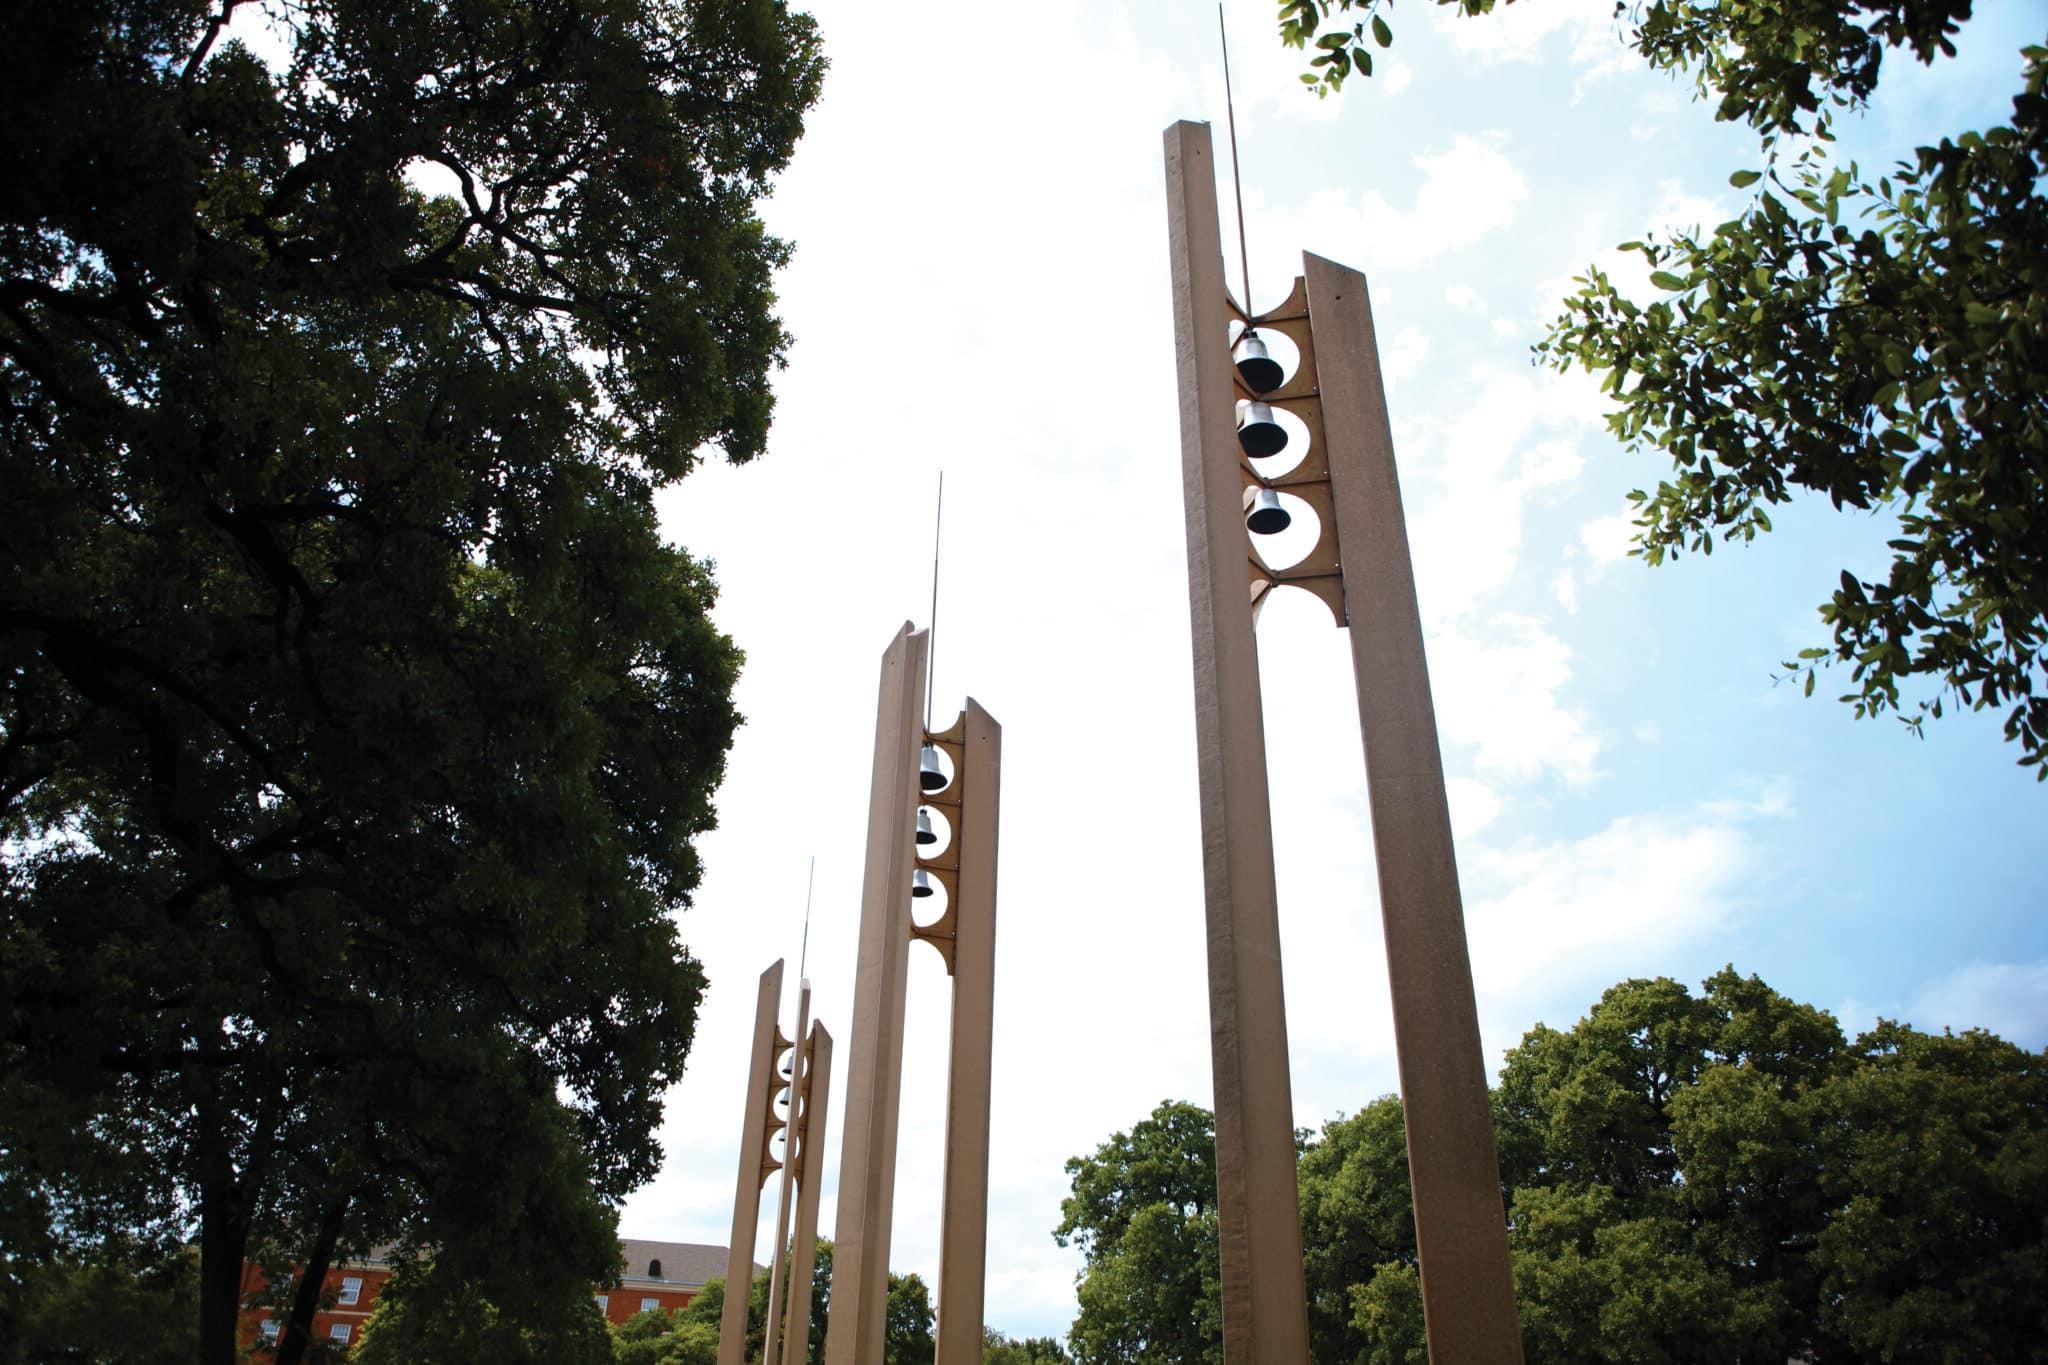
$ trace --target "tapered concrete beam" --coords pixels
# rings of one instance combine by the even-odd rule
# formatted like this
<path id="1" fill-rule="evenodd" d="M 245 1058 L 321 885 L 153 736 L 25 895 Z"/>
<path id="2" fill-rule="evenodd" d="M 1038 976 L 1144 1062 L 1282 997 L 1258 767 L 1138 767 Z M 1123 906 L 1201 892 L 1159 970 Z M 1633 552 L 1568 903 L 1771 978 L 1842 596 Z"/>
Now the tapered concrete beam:
<path id="1" fill-rule="evenodd" d="M 748 1289 L 753 1275 L 752 1255 L 758 1222 L 762 1184 L 771 1167 L 766 1162 L 773 1103 L 772 1074 L 779 1051 L 778 1016 L 783 963 L 779 958 L 760 977 L 752 1042 L 728 1256 L 727 1292 L 721 1316 L 718 1365 L 744 1365 Z"/>
<path id="2" fill-rule="evenodd" d="M 781 1358 L 783 1365 L 804 1365 L 808 1359 L 813 1270 L 818 1239 L 819 1191 L 823 1176 L 823 1137 L 827 1128 L 833 1039 L 822 1023 L 813 1023 L 805 1050 L 799 1112 L 793 1127 L 792 1167 L 798 1192 L 791 1272 Z"/>
<path id="3" fill-rule="evenodd" d="M 979 1365 L 983 1358 L 995 951 L 997 862 L 1002 731 L 997 721 L 970 697 L 960 724 L 959 805 L 948 812 L 955 825 L 951 849 L 959 852 L 952 886 L 957 894 L 947 913 L 952 936 L 946 956 L 953 986 L 936 1337 L 935 1365 Z"/>
<path id="4" fill-rule="evenodd" d="M 835 1233 L 834 1280 L 827 1339 L 827 1365 L 882 1365 L 901 1082 L 915 821 L 919 796 L 916 755 L 923 736 L 921 712 L 927 659 L 927 634 L 905 624 L 882 657 L 868 833 Z"/>
<path id="5" fill-rule="evenodd" d="M 1247 578 L 1247 548 L 1225 290 L 1209 128 L 1181 121 L 1165 131 L 1171 265 L 1191 607 L 1214 1088 L 1224 1358 L 1231 1365 L 1304 1365 L 1309 1356 L 1290 1079 L 1260 687 Z"/>
<path id="6" fill-rule="evenodd" d="M 795 1035 L 800 1045 L 792 1058 L 791 1075 L 786 1087 L 776 1086 L 778 1090 L 786 1089 L 789 1098 L 788 1121 L 791 1126 L 786 1134 L 772 1249 L 770 1287 L 762 1356 L 764 1363 L 778 1360 L 780 1320 L 775 1308 L 782 1302 L 789 1270 L 786 1247 L 792 1192 L 797 1134 L 794 1126 L 799 1120 L 804 1061 L 802 1048 L 808 1026 L 811 995 L 810 981 L 800 981 L 799 1000 Z"/>
<path id="7" fill-rule="evenodd" d="M 1305 272 L 1331 469 L 1331 482 L 1372 816 L 1431 1365 L 1518 1365 L 1522 1361 L 1495 1142 L 1443 772 L 1390 426 L 1365 277 L 1356 271 L 1308 254 Z"/>

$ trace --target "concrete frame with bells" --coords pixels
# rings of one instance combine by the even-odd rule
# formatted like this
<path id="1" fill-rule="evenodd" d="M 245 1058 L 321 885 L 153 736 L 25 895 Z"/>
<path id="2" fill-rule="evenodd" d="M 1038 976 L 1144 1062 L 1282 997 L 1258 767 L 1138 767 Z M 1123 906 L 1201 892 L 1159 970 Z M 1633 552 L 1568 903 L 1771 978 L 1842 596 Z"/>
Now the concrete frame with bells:
<path id="1" fill-rule="evenodd" d="M 782 1173 L 774 1234 L 770 1304 L 780 1301 L 784 1276 L 790 1276 L 786 1317 L 779 1319 L 771 1311 L 762 1358 L 766 1365 L 780 1365 L 778 1339 L 798 1341 L 789 1365 L 801 1365 L 808 1352 L 812 1258 L 786 1256 L 792 1189 L 796 1193 L 794 1247 L 816 1249 L 822 1162 L 814 1159 L 814 1136 L 822 1140 L 827 1118 L 833 1037 L 821 1022 L 809 1020 L 811 989 L 807 980 L 800 983 L 796 1032 L 802 1047 L 780 1033 L 779 1022 L 783 960 L 776 960 L 760 977 L 725 1284 L 750 1286 L 761 1191 L 770 1175 Z M 727 1293 L 721 1313 L 718 1365 L 744 1365 L 748 1293 Z M 773 1155 L 773 1138 L 786 1129 L 783 1160 Z M 782 1055 L 795 1052 L 787 1075 L 779 1067 Z M 789 1117 L 785 1120 L 776 1109 L 786 1095 Z"/>
<path id="2" fill-rule="evenodd" d="M 953 985 L 935 1355 L 935 1365 L 978 1365 L 983 1351 L 998 816 L 1002 728 L 971 696 L 955 724 L 928 734 L 921 718 L 930 636 L 905 623 L 883 655 L 835 1236 L 834 1283 L 826 1343 L 826 1365 L 882 1365 L 903 1058 L 908 949 L 913 938 L 929 943 L 944 960 Z M 913 883 L 920 870 L 945 893 L 946 906 L 937 920 L 920 926 L 912 915 Z M 920 753 L 926 743 L 941 751 L 953 768 L 950 782 L 934 792 L 920 786 Z M 950 837 L 923 853 L 915 838 L 919 807 L 927 807 L 950 827 Z"/>
<path id="3" fill-rule="evenodd" d="M 1183 120 L 1164 132 L 1190 579 L 1215 1096 L 1224 1359 L 1232 1365 L 1294 1365 L 1308 1361 L 1307 1318 L 1268 784 L 1254 625 L 1259 607 L 1275 586 L 1298 586 L 1317 595 L 1349 631 L 1368 781 L 1430 1358 L 1434 1365 L 1515 1365 L 1522 1360 L 1492 1125 L 1442 768 L 1377 347 L 1364 275 L 1311 254 L 1281 307 L 1255 318 L 1231 299 L 1225 284 L 1209 127 Z M 1247 531 L 1246 514 L 1264 488 L 1299 499 L 1315 512 L 1322 534 L 1305 559 L 1281 569 L 1267 563 Z M 1286 473 L 1269 478 L 1253 467 L 1236 438 L 1239 399 L 1291 412 L 1309 431 L 1308 452 Z M 1231 322 L 1288 337 L 1301 353 L 1296 373 L 1271 393 L 1253 394 L 1232 364 Z"/>

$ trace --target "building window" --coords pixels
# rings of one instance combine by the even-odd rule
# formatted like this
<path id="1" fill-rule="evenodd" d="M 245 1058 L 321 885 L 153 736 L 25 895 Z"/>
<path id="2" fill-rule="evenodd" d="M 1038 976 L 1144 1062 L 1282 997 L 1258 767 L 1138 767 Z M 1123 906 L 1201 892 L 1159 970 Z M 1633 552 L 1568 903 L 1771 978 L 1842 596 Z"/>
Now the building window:
<path id="1" fill-rule="evenodd" d="M 659 1299 L 652 1297 L 643 1297 L 640 1301 L 640 1312 L 650 1312 L 658 1310 L 660 1306 Z"/>
<path id="2" fill-rule="evenodd" d="M 661 1266 L 661 1262 L 658 1258 L 650 1260 L 647 1273 L 649 1278 L 659 1279 L 663 1278 Z"/>
<path id="3" fill-rule="evenodd" d="M 352 1325 L 348 1323 L 335 1323 L 329 1327 L 329 1339 L 338 1344 L 346 1344 L 350 1339 L 352 1331 Z"/>
<path id="4" fill-rule="evenodd" d="M 275 1343 L 279 1337 L 280 1325 L 276 1319 L 272 1318 L 263 1320 L 260 1325 L 260 1333 L 263 1340 L 270 1343 Z"/>
<path id="5" fill-rule="evenodd" d="M 344 1277 L 336 1304 L 343 1306 L 353 1306 L 359 1302 L 364 1280 L 360 1277 Z"/>
<path id="6" fill-rule="evenodd" d="M 602 1294 L 594 1295 L 594 1301 L 601 1315 L 608 1313 L 608 1296 Z"/>

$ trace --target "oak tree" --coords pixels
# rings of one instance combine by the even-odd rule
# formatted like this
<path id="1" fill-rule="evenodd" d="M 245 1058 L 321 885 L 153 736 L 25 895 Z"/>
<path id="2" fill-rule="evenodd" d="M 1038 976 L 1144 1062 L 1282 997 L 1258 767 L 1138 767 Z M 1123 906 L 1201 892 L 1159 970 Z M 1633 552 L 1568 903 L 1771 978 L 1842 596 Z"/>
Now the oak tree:
<path id="1" fill-rule="evenodd" d="M 1053 1235 L 1060 1245 L 1078 1247 L 1087 1265 L 1077 1284 L 1079 1311 L 1068 1338 L 1075 1359 L 1081 1363 L 1147 1361 L 1208 1365 L 1222 1360 L 1213 1114 L 1192 1104 L 1168 1101 L 1126 1132 L 1115 1133 L 1090 1156 L 1070 1158 L 1066 1165 L 1073 1191 L 1062 1203 L 1062 1218 Z"/>
<path id="2" fill-rule="evenodd" d="M 1889 1021 L 1850 1041 L 1830 1015 L 1726 969 L 1695 993 L 1668 978 L 1618 983 L 1568 1030 L 1536 1025 L 1510 1053 L 1492 1097 L 1524 1350 L 1532 1365 L 1669 1365 L 1697 1361 L 2048 1361 L 2048 1060 L 1981 1031 L 1932 1035 Z M 1427 1358 L 1400 1102 L 1386 1096 L 1308 1140 L 1299 1165 L 1312 1359 L 1361 1365 L 1424 1365 Z M 1210 1162 L 1205 1111 L 1172 1104 L 1069 1167 L 1077 1182 L 1060 1235 L 1095 1226 L 1071 1345 L 1081 1362 L 1145 1360 L 1169 1307 L 1189 1323 L 1216 1321 L 1216 1283 L 1191 1245 L 1175 1261 L 1148 1230 L 1173 1207 L 1158 1174 Z M 1210 1337 L 1171 1348 L 1200 1360 Z"/>
<path id="3" fill-rule="evenodd" d="M 682 1069 L 705 976 L 677 938 L 730 737 L 738 650 L 710 622 L 710 569 L 659 536 L 652 496 L 711 451 L 742 462 L 762 450 L 784 335 L 772 312 L 771 273 L 786 254 L 755 213 L 817 93 L 822 66 L 813 25 L 775 0 L 461 0 L 396 7 L 359 0 L 84 0 L 10 10 L 0 61 L 0 458 L 10 526 L 0 558 L 0 1145 L 0 1310 L 18 1304 L 25 1268 L 112 1245 L 199 1248 L 199 1359 L 231 1360 L 244 1256 L 306 1267 L 278 1356 L 296 1357 L 330 1260 L 380 1241 L 424 1249 L 462 1283 L 543 1283 L 562 1263 L 596 1281 L 617 1257 L 604 1207 L 654 1171 L 661 1095 Z"/>

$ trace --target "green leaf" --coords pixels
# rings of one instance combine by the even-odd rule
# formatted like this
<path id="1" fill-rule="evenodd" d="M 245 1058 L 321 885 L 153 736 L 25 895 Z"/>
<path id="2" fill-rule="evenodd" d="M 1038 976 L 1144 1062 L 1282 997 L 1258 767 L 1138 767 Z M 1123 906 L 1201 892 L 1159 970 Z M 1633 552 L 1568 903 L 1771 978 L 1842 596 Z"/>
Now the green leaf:
<path id="1" fill-rule="evenodd" d="M 1730 185 L 1738 189 L 1747 187 L 1754 184 L 1762 178 L 1762 173 L 1754 170 L 1744 170 L 1736 172 L 1730 176 L 1729 181 Z"/>
<path id="2" fill-rule="evenodd" d="M 1392 36 L 1390 28 L 1382 16 L 1375 14 L 1371 21 L 1372 30 L 1375 41 L 1383 48 L 1390 46 Z"/>
<path id="3" fill-rule="evenodd" d="M 1656 271 L 1650 276 L 1651 282 L 1659 288 L 1668 291 L 1682 291 L 1688 287 L 1685 280 L 1667 271 Z"/>

